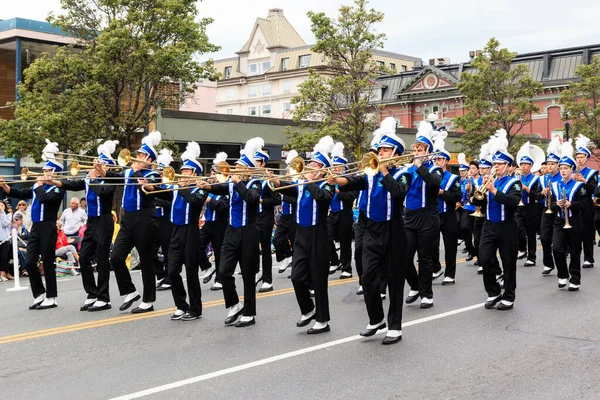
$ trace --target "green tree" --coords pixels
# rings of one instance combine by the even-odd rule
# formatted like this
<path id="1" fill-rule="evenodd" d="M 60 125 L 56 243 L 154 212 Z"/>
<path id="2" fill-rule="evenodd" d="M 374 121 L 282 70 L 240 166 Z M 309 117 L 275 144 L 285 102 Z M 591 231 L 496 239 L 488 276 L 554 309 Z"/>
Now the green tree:
<path id="1" fill-rule="evenodd" d="M 337 141 L 342 141 L 348 153 L 359 157 L 370 133 L 374 130 L 379 121 L 377 112 L 379 108 L 373 101 L 373 83 L 381 71 L 373 60 L 372 52 L 382 47 L 386 34 L 376 32 L 374 26 L 383 20 L 384 14 L 373 9 L 367 9 L 368 0 L 355 0 L 353 6 L 341 6 L 337 18 L 331 18 L 323 13 L 308 12 L 307 15 L 311 21 L 311 29 L 317 40 L 311 51 L 324 56 L 326 71 L 320 72 L 309 70 L 308 80 L 298 86 L 299 94 L 291 100 L 294 105 L 293 119 L 303 127 L 310 126 L 315 128 L 314 132 L 308 133 L 298 131 L 288 127 L 290 140 L 286 148 L 293 148 L 300 151 L 311 151 L 314 144 L 323 136 L 330 135 Z"/>
<path id="2" fill-rule="evenodd" d="M 465 111 L 464 115 L 454 118 L 455 125 L 461 128 L 465 133 L 457 142 L 461 150 L 471 157 L 479 154 L 480 147 L 497 129 L 506 129 L 510 152 L 515 155 L 525 140 L 524 136 L 518 134 L 522 128 L 531 122 L 531 114 L 539 112 L 539 108 L 530 101 L 543 88 L 542 84 L 531 78 L 528 67 L 524 64 L 512 64 L 516 54 L 501 48 L 498 40 L 491 38 L 482 52 L 477 55 L 471 66 L 478 71 L 474 74 L 464 72 L 461 76 L 461 82 L 456 86 L 464 97 Z"/>
<path id="3" fill-rule="evenodd" d="M 600 145 L 600 56 L 596 55 L 589 65 L 582 64 L 577 67 L 575 71 L 575 76 L 580 79 L 575 82 L 571 82 L 566 90 L 560 93 L 560 102 L 564 105 L 565 111 L 569 113 L 569 121 L 572 127 L 570 131 L 572 137 L 581 134 L 588 137 L 598 148 Z"/>
<path id="4" fill-rule="evenodd" d="M 34 62 L 24 73 L 24 81 L 18 88 L 20 99 L 15 105 L 15 120 L 0 123 L 0 144 L 10 155 L 17 156 L 28 154 L 39 156 L 46 136 L 57 142 L 61 148 L 74 152 L 95 147 L 98 140 L 117 139 L 128 148 L 155 117 L 158 107 L 166 105 L 176 106 L 196 89 L 196 83 L 203 79 L 216 79 L 212 62 L 200 63 L 196 56 L 220 49 L 209 42 L 205 29 L 213 20 L 205 17 L 197 21 L 198 11 L 194 0 L 61 0 L 63 14 L 58 16 L 50 15 L 48 20 L 76 38 L 76 46 L 60 49 L 53 55 L 45 54 Z"/>

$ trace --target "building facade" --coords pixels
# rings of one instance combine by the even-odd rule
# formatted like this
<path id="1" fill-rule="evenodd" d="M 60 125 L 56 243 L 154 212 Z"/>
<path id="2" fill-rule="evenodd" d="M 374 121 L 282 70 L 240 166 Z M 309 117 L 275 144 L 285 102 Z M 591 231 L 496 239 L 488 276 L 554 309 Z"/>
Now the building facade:
<path id="1" fill-rule="evenodd" d="M 285 17 L 282 9 L 270 9 L 267 18 L 258 18 L 248 39 L 236 57 L 215 61 L 215 67 L 222 76 L 217 83 L 216 113 L 255 116 L 288 119 L 292 118 L 292 108 L 291 99 L 298 94 L 297 86 L 308 79 L 309 68 L 323 74 L 328 74 L 323 56 L 311 51 L 312 45 L 307 45 Z M 390 70 L 408 71 L 421 64 L 420 58 L 382 51 L 376 51 L 373 56 L 375 61 L 381 66 Z"/>
<path id="2" fill-rule="evenodd" d="M 453 123 L 453 118 L 464 114 L 464 99 L 457 87 L 462 73 L 476 73 L 475 69 L 468 63 L 438 66 L 428 65 L 391 76 L 382 77 L 376 82 L 380 85 L 382 110 L 381 117 L 394 116 L 399 122 L 399 127 L 416 128 L 419 122 L 425 119 L 429 113 L 436 113 L 438 117 L 437 126 L 446 126 L 449 131 L 460 131 Z M 562 136 L 563 120 L 563 107 L 559 102 L 560 92 L 568 87 L 569 82 L 576 80 L 574 73 L 577 66 L 590 63 L 593 56 L 600 54 L 600 44 L 516 55 L 513 64 L 524 64 L 528 66 L 531 77 L 543 84 L 543 90 L 531 100 L 540 109 L 537 114 L 532 115 L 532 121 L 523 128 L 520 133 L 533 135 L 542 139 L 550 139 L 555 133 Z"/>

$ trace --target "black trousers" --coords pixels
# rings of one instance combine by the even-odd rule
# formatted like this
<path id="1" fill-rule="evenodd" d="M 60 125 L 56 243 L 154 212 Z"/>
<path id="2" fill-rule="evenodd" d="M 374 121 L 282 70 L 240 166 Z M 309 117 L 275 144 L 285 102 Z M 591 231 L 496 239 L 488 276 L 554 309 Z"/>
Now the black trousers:
<path id="1" fill-rule="evenodd" d="M 206 254 L 206 249 L 209 243 L 212 243 L 212 247 L 215 260 L 215 282 L 220 282 L 219 273 L 221 261 L 221 252 L 226 229 L 228 225 L 227 220 L 219 220 L 217 221 L 206 221 L 199 231 L 199 235 L 200 247 L 198 251 L 198 257 L 200 268 L 203 271 L 207 270 L 212 266 Z"/>
<path id="2" fill-rule="evenodd" d="M 418 290 L 421 298 L 433 298 L 432 284 L 433 262 L 433 255 L 436 249 L 436 237 L 439 237 L 440 223 L 439 215 L 437 209 L 433 210 L 425 210 L 409 216 L 405 215 L 405 224 L 407 240 L 407 268 L 406 279 L 412 290 Z M 415 252 L 418 256 L 419 268 L 418 273 L 414 262 Z"/>
<path id="3" fill-rule="evenodd" d="M 359 216 L 354 226 L 354 236 L 355 240 L 354 257 L 357 273 L 359 280 L 359 285 L 362 285 L 363 265 L 363 244 L 364 234 L 366 227 L 366 222 L 367 218 L 365 213 L 363 211 L 359 211 Z"/>
<path id="4" fill-rule="evenodd" d="M 57 229 L 55 221 L 41 221 L 33 224 L 27 244 L 27 250 L 26 263 L 33 296 L 37 297 L 45 293 L 47 298 L 53 298 L 57 297 L 57 287 L 55 261 L 55 252 L 57 237 Z M 44 272 L 44 276 L 46 284 L 45 290 L 40 273 L 37 265 L 40 254 L 43 264 Z"/>
<path id="5" fill-rule="evenodd" d="M 271 246 L 274 223 L 274 217 L 273 211 L 272 209 L 265 211 L 257 216 L 257 224 L 259 230 L 260 238 L 262 273 L 262 281 L 268 283 L 272 283 L 272 266 L 273 262 L 272 259 Z"/>
<path id="6" fill-rule="evenodd" d="M 219 278 L 223 287 L 223 293 L 226 307 L 229 308 L 239 303 L 239 298 L 236 289 L 234 274 L 236 267 L 239 261 L 242 275 L 244 290 L 244 299 L 243 316 L 256 316 L 256 310 L 255 276 L 259 269 L 260 260 L 259 247 L 259 233 L 258 228 L 254 222 L 247 225 L 239 228 L 235 228 L 230 225 L 227 226 L 221 252 L 221 261 L 219 274 Z"/>
<path id="7" fill-rule="evenodd" d="M 114 222 L 111 214 L 88 218 L 86 231 L 81 243 L 80 258 L 81 275 L 84 289 L 86 291 L 88 299 L 96 299 L 106 302 L 110 301 L 109 287 L 110 271 L 110 265 L 109 260 L 111 243 L 114 230 Z M 98 281 L 96 282 L 91 264 L 94 259 L 96 260 L 96 267 L 98 274 Z"/>
<path id="8" fill-rule="evenodd" d="M 12 248 L 10 239 L 0 244 L 0 271 L 2 271 L 6 273 L 10 272 L 9 269 L 10 251 L 11 253 Z"/>
<path id="9" fill-rule="evenodd" d="M 170 243 L 172 235 L 173 225 L 167 216 L 158 217 L 158 234 L 155 238 L 153 256 L 154 270 L 157 280 L 166 279 L 163 283 L 169 284 L 168 272 Z M 158 248 L 161 248 L 163 256 L 163 261 L 161 262 L 158 256 Z"/>
<path id="10" fill-rule="evenodd" d="M 454 279 L 456 272 L 456 262 L 458 241 L 457 238 L 459 229 L 455 213 L 456 212 L 450 211 L 440 214 L 440 232 L 443 238 L 445 261 L 445 276 Z M 433 270 L 437 272 L 441 270 L 440 256 L 439 246 L 440 248 L 440 238 L 438 234 L 434 252 L 433 253 Z"/>
<path id="11" fill-rule="evenodd" d="M 553 240 L 553 253 L 559 279 L 569 279 L 569 282 L 578 285 L 581 283 L 581 265 L 582 237 L 581 223 L 579 220 L 576 226 L 571 222 L 574 227 L 568 230 L 563 229 L 564 223 L 564 219 L 557 219 L 554 225 Z M 570 256 L 570 260 L 567 267 L 567 252 Z"/>
<path id="12" fill-rule="evenodd" d="M 553 228 L 555 216 L 555 213 L 547 214 L 544 212 L 542 215 L 540 227 L 540 241 L 542 245 L 543 253 L 543 262 L 544 266 L 554 269 L 554 261 L 552 253 L 552 244 Z"/>
<path id="13" fill-rule="evenodd" d="M 369 324 L 374 325 L 382 321 L 384 317 L 382 300 L 380 295 L 382 282 L 384 278 L 389 288 L 389 296 L 390 302 L 387 319 L 389 330 L 402 330 L 402 313 L 406 267 L 407 237 L 401 221 L 375 222 L 366 218 L 362 252 L 364 269 L 362 279 L 365 302 L 369 318 Z"/>
<path id="14" fill-rule="evenodd" d="M 534 202 L 527 205 L 517 207 L 515 215 L 515 220 L 517 224 L 518 242 L 518 251 L 527 251 L 527 260 L 535 262 L 536 260 L 536 251 L 537 245 L 536 241 L 537 221 L 537 206 Z"/>
<path id="15" fill-rule="evenodd" d="M 590 263 L 594 264 L 594 258 L 593 251 L 595 236 L 595 228 L 594 224 L 590 223 L 593 219 L 594 221 L 595 213 L 594 208 L 591 200 L 587 201 L 586 199 L 586 205 L 581 214 L 583 221 L 587 222 L 582 224 L 583 228 L 581 233 L 583 246 L 584 260 Z"/>
<path id="16" fill-rule="evenodd" d="M 292 257 L 293 253 L 293 245 L 295 237 L 296 223 L 292 214 L 287 215 L 281 215 L 279 219 L 273 239 L 276 255 L 276 260 L 280 262 L 289 257 Z"/>
<path id="17" fill-rule="evenodd" d="M 473 244 L 473 239 L 474 235 L 473 228 L 475 218 L 469 215 L 474 211 L 464 210 L 461 215 L 459 230 L 460 230 L 461 236 L 465 244 L 465 248 L 469 254 L 476 256 L 477 246 Z"/>
<path id="18" fill-rule="evenodd" d="M 326 220 L 310 228 L 297 225 L 291 277 L 297 301 L 303 315 L 309 313 L 316 307 L 315 319 L 319 322 L 326 322 L 330 320 L 328 297 L 328 279 L 330 243 Z M 315 302 L 311 299 L 310 292 L 311 287 L 315 292 Z"/>
<path id="19" fill-rule="evenodd" d="M 196 224 L 188 224 L 180 226 L 174 225 L 173 227 L 169 250 L 169 255 L 168 276 L 171 283 L 171 290 L 175 305 L 179 310 L 191 312 L 198 315 L 202 315 L 202 299 L 199 275 L 199 267 L 197 246 L 200 241 L 200 230 Z M 186 293 L 181 276 L 182 265 L 185 264 L 187 283 L 189 298 L 189 305 L 186 301 Z"/>
<path id="20" fill-rule="evenodd" d="M 136 291 L 126 264 L 126 258 L 135 246 L 139 254 L 143 285 L 143 302 L 154 302 L 156 299 L 156 284 L 153 263 L 154 244 L 158 228 L 158 222 L 153 208 L 147 208 L 142 210 L 130 212 L 125 212 L 122 219 L 120 229 L 114 244 L 110 262 L 116 277 L 120 295 L 123 296 Z"/>
<path id="21" fill-rule="evenodd" d="M 479 254 L 479 249 L 482 229 L 486 218 L 484 217 L 478 218 L 470 216 L 469 218 L 472 218 L 473 222 L 473 229 L 474 247 L 474 251 L 473 255 L 478 258 L 478 261 L 480 261 Z M 497 259 L 495 264 L 498 264 Z"/>
<path id="22" fill-rule="evenodd" d="M 600 207 L 596 207 L 595 205 L 594 210 L 594 223 L 596 232 L 600 235 Z"/>
<path id="23" fill-rule="evenodd" d="M 508 220 L 494 223 L 487 220 L 483 224 L 479 252 L 483 269 L 483 279 L 485 289 L 489 297 L 498 297 L 501 293 L 501 288 L 496 276 L 503 273 L 496 261 L 496 251 L 499 251 L 503 269 L 504 279 L 504 293 L 502 296 L 502 300 L 514 302 L 515 298 L 516 284 L 516 267 L 518 247 L 517 232 L 517 227 L 514 220 Z"/>
<path id="24" fill-rule="evenodd" d="M 337 265 L 341 264 L 342 271 L 352 273 L 351 258 L 352 260 L 352 240 L 353 216 L 351 207 L 337 212 L 330 212 L 327 219 L 329 236 L 330 238 L 330 258 L 329 256 L 330 265 Z M 338 240 L 340 243 L 340 256 L 338 256 L 335 246 L 334 240 Z"/>
<path id="25" fill-rule="evenodd" d="M 462 216 L 463 212 L 464 213 L 469 211 L 465 211 L 464 208 L 458 208 L 455 212 L 455 216 L 457 223 L 456 221 L 458 228 L 457 239 L 459 240 L 463 240 L 463 236 L 461 231 L 460 228 L 460 223 Z"/>

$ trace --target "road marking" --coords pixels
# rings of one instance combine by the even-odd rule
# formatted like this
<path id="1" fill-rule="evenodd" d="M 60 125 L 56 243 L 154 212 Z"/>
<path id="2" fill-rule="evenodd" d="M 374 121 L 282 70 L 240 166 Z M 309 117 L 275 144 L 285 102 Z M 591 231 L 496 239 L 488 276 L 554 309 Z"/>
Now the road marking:
<path id="1" fill-rule="evenodd" d="M 364 338 L 359 335 L 352 336 L 297 350 L 248 363 L 224 369 L 167 384 L 144 390 L 111 399 L 112 400 L 126 400 L 139 398 L 211 379 L 276 362 L 298 356 L 329 348 L 358 340 Z M 476 309 L 481 308 L 484 303 L 480 303 L 474 305 L 427 317 L 407 322 L 403 326 L 404 328 L 424 323 L 451 316 Z"/>

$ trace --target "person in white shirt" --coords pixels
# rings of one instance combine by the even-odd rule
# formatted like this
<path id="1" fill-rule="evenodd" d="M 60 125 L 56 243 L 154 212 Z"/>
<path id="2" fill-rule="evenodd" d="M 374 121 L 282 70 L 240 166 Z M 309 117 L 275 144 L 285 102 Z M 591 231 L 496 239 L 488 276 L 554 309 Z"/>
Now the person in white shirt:
<path id="1" fill-rule="evenodd" d="M 85 225 L 87 221 L 87 216 L 86 212 L 79 207 L 79 199 L 75 197 L 70 200 L 70 208 L 64 210 L 60 218 L 63 226 L 63 230 L 66 236 L 78 236 L 81 227 Z"/>

